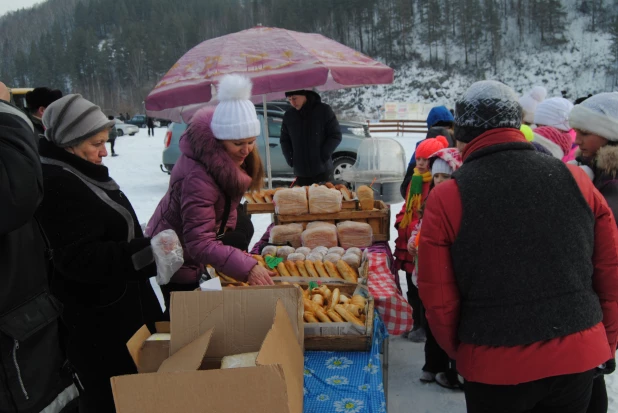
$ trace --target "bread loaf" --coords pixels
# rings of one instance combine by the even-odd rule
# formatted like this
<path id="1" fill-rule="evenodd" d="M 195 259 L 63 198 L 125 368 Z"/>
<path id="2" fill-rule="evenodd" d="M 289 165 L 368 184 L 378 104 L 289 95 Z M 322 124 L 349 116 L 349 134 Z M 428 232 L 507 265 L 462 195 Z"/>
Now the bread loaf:
<path id="1" fill-rule="evenodd" d="M 277 250 L 276 246 L 268 245 L 262 249 L 261 255 L 264 256 L 269 255 L 276 256 Z"/>
<path id="2" fill-rule="evenodd" d="M 306 256 L 310 254 L 311 253 L 311 249 L 306 247 L 299 247 L 301 248 L 297 248 L 295 252 L 298 253 L 300 253 Z"/>
<path id="3" fill-rule="evenodd" d="M 303 232 L 301 237 L 302 241 L 302 245 L 305 247 L 314 248 L 319 246 L 332 247 L 338 245 L 337 232 L 336 228 L 333 224 L 329 226 L 320 226 L 309 229 Z"/>
<path id="4" fill-rule="evenodd" d="M 362 210 L 374 210 L 374 191 L 368 186 L 364 185 L 357 188 L 357 194 Z"/>
<path id="5" fill-rule="evenodd" d="M 337 230 L 339 242 L 342 247 L 347 249 L 352 247 L 363 248 L 371 246 L 373 239 L 373 234 L 371 226 L 369 224 L 350 221 L 339 222 L 337 226 Z"/>
<path id="6" fill-rule="evenodd" d="M 287 260 L 295 262 L 298 261 L 304 261 L 305 259 L 305 255 L 301 253 L 295 252 L 293 253 L 292 253 L 287 256 Z"/>
<path id="7" fill-rule="evenodd" d="M 342 207 L 342 194 L 337 190 L 324 187 L 309 187 L 309 213 L 314 214 L 337 213 L 341 211 Z"/>
<path id="8" fill-rule="evenodd" d="M 352 253 L 350 253 L 346 252 L 342 257 L 341 259 L 345 262 L 352 268 L 357 271 L 360 266 L 360 257 Z"/>
<path id="9" fill-rule="evenodd" d="M 333 253 L 341 256 L 344 255 L 345 251 L 345 249 L 340 247 L 331 247 L 333 248 L 329 248 L 328 252 L 329 254 Z"/>
<path id="10" fill-rule="evenodd" d="M 329 261 L 335 264 L 342 259 L 341 255 L 333 253 L 330 253 L 323 257 L 323 262 Z"/>
<path id="11" fill-rule="evenodd" d="M 292 188 L 290 189 L 283 189 L 276 192 L 273 198 L 275 205 L 275 210 L 278 214 L 285 215 L 300 215 L 308 213 L 307 191 L 303 188 Z"/>
<path id="12" fill-rule="evenodd" d="M 302 246 L 301 236 L 303 231 L 303 228 L 301 224 L 292 223 L 294 224 L 281 225 L 277 225 L 272 228 L 270 234 L 269 242 L 275 244 L 285 244 L 289 243 L 292 247 L 297 248 Z"/>

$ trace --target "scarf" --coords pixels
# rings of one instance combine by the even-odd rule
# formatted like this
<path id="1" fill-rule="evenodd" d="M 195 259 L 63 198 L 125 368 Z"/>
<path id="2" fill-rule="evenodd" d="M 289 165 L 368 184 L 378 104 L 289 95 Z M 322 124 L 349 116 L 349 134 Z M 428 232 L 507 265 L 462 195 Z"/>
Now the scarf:
<path id="1" fill-rule="evenodd" d="M 421 174 L 418 168 L 414 168 L 414 173 L 412 177 L 407 199 L 406 202 L 406 208 L 404 216 L 400 224 L 401 229 L 407 227 L 412 221 L 413 213 L 419 209 L 421 205 L 423 184 L 431 181 L 432 177 L 431 170 Z"/>

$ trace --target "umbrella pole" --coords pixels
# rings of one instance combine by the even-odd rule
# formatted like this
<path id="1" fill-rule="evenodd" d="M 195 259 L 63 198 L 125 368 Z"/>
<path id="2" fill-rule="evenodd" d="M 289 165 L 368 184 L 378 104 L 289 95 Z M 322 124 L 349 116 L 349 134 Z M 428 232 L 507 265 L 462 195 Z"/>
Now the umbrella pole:
<path id="1" fill-rule="evenodd" d="M 265 141 L 266 161 L 267 170 L 268 188 L 272 190 L 272 179 L 271 164 L 270 151 L 269 134 L 268 121 L 267 106 L 266 97 L 264 94 L 263 99 L 264 120 L 263 129 L 263 133 Z"/>

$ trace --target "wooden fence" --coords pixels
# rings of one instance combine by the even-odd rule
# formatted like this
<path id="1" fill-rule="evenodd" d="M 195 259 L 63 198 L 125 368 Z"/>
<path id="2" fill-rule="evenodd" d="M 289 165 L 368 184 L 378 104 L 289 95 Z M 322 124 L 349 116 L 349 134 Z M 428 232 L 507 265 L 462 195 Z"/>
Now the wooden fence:
<path id="1" fill-rule="evenodd" d="M 390 120 L 382 119 L 377 123 L 368 123 L 369 127 L 370 133 L 396 133 L 396 136 L 402 135 L 406 133 L 416 133 L 427 134 L 426 120 Z"/>

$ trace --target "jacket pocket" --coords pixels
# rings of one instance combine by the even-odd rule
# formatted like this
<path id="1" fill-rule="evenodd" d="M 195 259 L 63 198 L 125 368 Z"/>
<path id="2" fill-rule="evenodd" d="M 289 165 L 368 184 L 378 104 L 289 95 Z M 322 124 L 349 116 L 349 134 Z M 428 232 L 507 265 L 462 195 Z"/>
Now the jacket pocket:
<path id="1" fill-rule="evenodd" d="M 29 399 L 28 391 L 22 377 L 22 372 L 18 360 L 20 344 L 27 340 L 35 334 L 56 321 L 62 312 L 62 305 L 52 296 L 46 290 L 6 313 L 0 315 L 0 332 L 9 337 L 13 343 L 11 354 L 12 362 L 15 369 L 21 390 L 25 399 Z M 26 354 L 22 358 L 30 358 L 30 355 Z"/>

